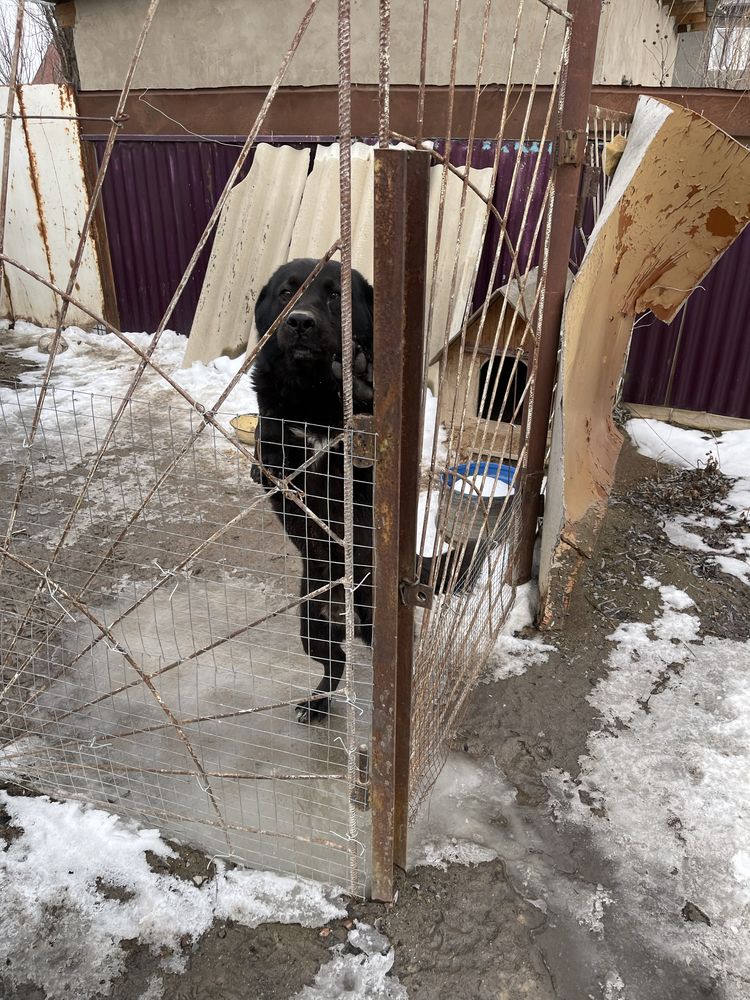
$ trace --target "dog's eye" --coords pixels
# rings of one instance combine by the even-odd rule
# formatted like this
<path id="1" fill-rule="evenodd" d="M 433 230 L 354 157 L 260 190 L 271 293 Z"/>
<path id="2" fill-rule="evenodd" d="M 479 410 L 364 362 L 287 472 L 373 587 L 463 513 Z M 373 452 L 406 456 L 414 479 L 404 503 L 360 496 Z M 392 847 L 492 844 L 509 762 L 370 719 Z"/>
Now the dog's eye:
<path id="1" fill-rule="evenodd" d="M 292 298 L 292 293 L 290 289 L 284 289 L 279 293 L 279 297 L 282 302 L 287 302 Z"/>
<path id="2" fill-rule="evenodd" d="M 337 303 L 340 299 L 340 292 L 332 288 L 329 292 L 329 300 Z"/>

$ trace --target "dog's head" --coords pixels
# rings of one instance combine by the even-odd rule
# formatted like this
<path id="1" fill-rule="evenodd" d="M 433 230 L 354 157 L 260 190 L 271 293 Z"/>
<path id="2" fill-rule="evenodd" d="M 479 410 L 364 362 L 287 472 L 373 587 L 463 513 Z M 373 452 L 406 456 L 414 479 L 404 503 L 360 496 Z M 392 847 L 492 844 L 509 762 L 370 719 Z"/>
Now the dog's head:
<path id="1" fill-rule="evenodd" d="M 272 338 L 281 354 L 293 365 L 311 365 L 341 358 L 341 264 L 329 260 L 302 295 Z M 255 313 L 256 327 L 260 336 L 264 335 L 319 262 L 311 259 L 297 259 L 283 265 L 274 273 L 261 292 L 256 304 Z M 372 342 L 373 290 L 359 272 L 352 270 L 352 284 L 353 336 L 369 352 Z"/>

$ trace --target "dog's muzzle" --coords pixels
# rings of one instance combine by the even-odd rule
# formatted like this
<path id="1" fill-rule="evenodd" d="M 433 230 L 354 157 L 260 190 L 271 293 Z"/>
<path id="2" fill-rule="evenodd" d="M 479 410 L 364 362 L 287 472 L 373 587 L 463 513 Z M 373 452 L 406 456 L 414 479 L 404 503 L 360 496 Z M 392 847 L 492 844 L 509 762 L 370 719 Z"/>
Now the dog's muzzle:
<path id="1" fill-rule="evenodd" d="M 318 332 L 317 320 L 313 313 L 305 310 L 294 310 L 287 318 L 284 325 L 286 338 L 288 347 L 296 358 L 303 360 L 308 357 L 313 357 L 319 353 Z"/>

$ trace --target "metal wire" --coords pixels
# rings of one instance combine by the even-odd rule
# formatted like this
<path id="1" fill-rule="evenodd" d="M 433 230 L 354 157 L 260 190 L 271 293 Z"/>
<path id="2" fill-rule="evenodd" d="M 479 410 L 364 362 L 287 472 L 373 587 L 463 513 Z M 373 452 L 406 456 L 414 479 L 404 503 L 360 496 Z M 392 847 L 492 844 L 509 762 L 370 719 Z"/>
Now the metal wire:
<path id="1" fill-rule="evenodd" d="M 353 467 L 358 445 L 352 430 L 351 173 L 351 3 L 337 0 L 340 237 L 213 404 L 195 398 L 154 358 L 158 344 L 259 133 L 319 1 L 311 0 L 177 288 L 146 349 L 93 313 L 71 293 L 140 52 L 159 0 L 152 0 L 120 98 L 69 279 L 64 288 L 0 251 L 0 267 L 13 266 L 48 287 L 62 303 L 44 376 L 37 391 L 0 392 L 2 498 L 0 564 L 0 774 L 56 794 L 77 796 L 158 821 L 173 835 L 250 863 L 342 882 L 360 896 L 367 890 L 369 819 L 356 808 L 357 750 L 371 735 L 372 682 L 367 653 L 357 641 L 357 580 L 368 567 L 356 564 Z M 492 0 L 485 0 L 464 166 L 451 163 L 463 0 L 454 0 L 445 148 L 432 175 L 439 190 L 427 332 L 437 323 L 438 263 L 449 255 L 450 275 L 430 457 L 423 472 L 423 518 L 417 562 L 439 593 L 419 626 L 412 694 L 411 810 L 414 815 L 440 768 L 452 733 L 510 607 L 516 509 L 512 491 L 458 466 L 474 461 L 524 465 L 521 419 L 533 398 L 534 372 L 522 379 L 544 306 L 544 268 L 531 292 L 531 262 L 548 251 L 546 224 L 553 189 L 546 175 L 557 98 L 564 92 L 570 16 L 547 0 L 541 30 L 524 16 L 525 0 L 518 3 L 502 106 L 494 136 L 489 196 L 471 179 L 485 59 L 491 39 Z M 267 468 L 268 493 L 247 482 L 252 452 L 235 440 L 218 413 L 263 346 L 325 264 L 338 251 L 342 262 L 343 426 L 297 470 L 279 479 Z M 122 398 L 104 400 L 55 388 L 53 370 L 65 317 L 72 304 L 113 334 L 138 365 Z M 294 724 L 292 707 L 316 688 L 319 667 L 303 654 L 297 634 L 302 607 L 312 599 L 344 612 L 344 675 L 326 728 L 314 732 Z M 343 553 L 343 573 L 334 580 L 309 580 L 299 594 L 300 560 L 270 504 L 280 497 Z M 471 312 L 480 258 L 471 263 L 468 295 L 459 282 L 459 258 L 478 196 L 482 246 L 492 220 L 499 225 L 486 299 Z M 379 0 L 378 143 L 397 138 L 390 121 L 390 2 Z M 554 17 L 563 28 L 558 68 L 540 135 L 527 134 Z M 504 152 L 517 52 L 537 51 L 517 146 Z M 325 517 L 308 490 L 312 469 L 320 462 L 342 483 L 343 518 Z M 414 146 L 423 144 L 430 4 L 424 0 Z M 174 393 L 172 406 L 154 413 L 140 395 L 144 378 L 157 378 Z M 461 179 L 456 242 L 445 246 L 448 180 Z M 503 156 L 514 158 L 504 207 L 493 202 Z M 491 293 L 500 276 L 511 288 L 498 305 Z"/>
<path id="2" fill-rule="evenodd" d="M 501 117 L 497 130 L 491 191 L 496 181 L 509 111 L 515 56 L 522 41 L 537 52 L 536 68 L 526 93 L 526 105 L 504 209 L 499 212 L 500 233 L 492 262 L 487 296 L 469 321 L 471 293 L 459 334 L 446 325 L 440 359 L 430 468 L 424 472 L 423 519 L 420 559 L 437 591 L 432 607 L 423 613 L 415 657 L 412 696 L 413 711 L 410 780 L 410 812 L 413 820 L 440 769 L 470 690 L 485 666 L 513 600 L 513 558 L 518 516 L 513 489 L 514 471 L 523 465 L 525 453 L 520 424 L 533 389 L 534 372 L 529 370 L 520 390 L 514 387 L 530 355 L 543 306 L 543 269 L 531 294 L 527 289 L 533 260 L 545 242 L 553 175 L 543 178 L 543 167 L 549 168 L 549 139 L 566 70 L 570 21 L 564 17 L 558 67 L 540 135 L 528 133 L 552 17 L 562 12 L 549 3 L 540 32 L 533 36 L 524 14 L 524 0 L 519 1 Z M 491 476 L 485 478 L 457 467 L 468 462 L 506 465 L 511 481 L 508 488 Z M 509 246 L 511 255 L 502 278 L 515 286 L 515 298 L 492 296 L 503 250 Z M 526 198 L 518 198 L 519 178 L 530 154 L 536 157 L 530 176 L 525 169 Z M 496 210 L 486 198 L 484 230 Z M 510 236 L 511 205 L 520 224 Z M 468 146 L 465 174 L 467 178 L 472 146 Z M 481 57 L 475 87 L 481 87 Z M 533 141 L 538 153 L 525 152 Z M 472 284 L 476 283 L 479 263 L 477 259 Z M 457 255 L 455 246 L 444 251 Z"/>
<path id="3" fill-rule="evenodd" d="M 367 821 L 351 805 L 350 744 L 367 738 L 371 707 L 369 658 L 362 646 L 353 643 L 351 676 L 337 694 L 328 726 L 311 730 L 294 722 L 293 707 L 318 684 L 320 666 L 305 656 L 299 642 L 299 606 L 306 600 L 323 598 L 344 581 L 333 579 L 296 595 L 300 569 L 266 493 L 249 482 L 246 466 L 234 445 L 211 427 L 197 439 L 193 432 L 202 419 L 190 405 L 153 412 L 151 404 L 133 397 L 115 440 L 88 489 L 76 530 L 59 556 L 54 577 L 38 565 L 62 513 L 73 502 L 118 401 L 49 386 L 31 455 L 22 443 L 39 395 L 39 389 L 0 393 L 1 458 L 0 499 L 13 492 L 16 473 L 28 462 L 28 481 L 0 586 L 0 652 L 16 646 L 1 676 L 0 775 L 54 794 L 84 798 L 139 818 L 159 820 L 165 832 L 248 863 L 340 882 L 363 895 L 368 864 L 359 857 L 367 839 Z M 144 493 L 151 494 L 147 516 L 133 525 L 124 544 L 103 564 L 113 527 L 129 522 Z M 164 464 L 189 441 L 190 451 L 162 490 L 150 493 Z M 16 640 L 19 617 L 40 580 L 45 594 Z M 330 455 L 341 455 L 345 434 L 330 439 Z M 357 882 L 351 882 L 351 855 L 358 858 Z M 75 596 L 89 580 L 86 602 Z"/>

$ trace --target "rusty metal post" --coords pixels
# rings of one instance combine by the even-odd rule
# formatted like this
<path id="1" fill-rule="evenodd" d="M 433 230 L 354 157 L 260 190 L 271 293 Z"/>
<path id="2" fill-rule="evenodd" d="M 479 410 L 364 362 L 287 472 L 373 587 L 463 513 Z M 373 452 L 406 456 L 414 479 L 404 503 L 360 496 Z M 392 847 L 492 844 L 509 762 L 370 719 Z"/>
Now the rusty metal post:
<path id="1" fill-rule="evenodd" d="M 527 454 L 520 496 L 520 530 L 516 564 L 515 583 L 523 583 L 530 580 L 537 521 L 540 507 L 540 490 L 543 477 L 549 419 L 551 409 L 567 277 L 587 135 L 587 124 L 601 10 L 601 0 L 569 0 L 567 10 L 572 16 L 569 59 L 558 133 L 553 148 L 556 159 L 554 188 L 546 269 L 544 307 L 533 362 L 534 378 L 526 442 Z"/>
<path id="2" fill-rule="evenodd" d="M 427 230 L 430 155 L 421 151 L 375 149 L 374 334 L 375 427 L 378 437 L 378 460 L 376 468 L 374 552 L 376 588 L 373 645 L 372 828 L 373 848 L 372 897 L 389 902 L 393 895 L 394 865 L 405 866 L 411 707 L 411 681 L 414 629 L 414 608 L 401 601 L 401 584 L 413 581 L 416 566 L 417 512 L 421 449 L 424 305 L 426 278 Z"/>

